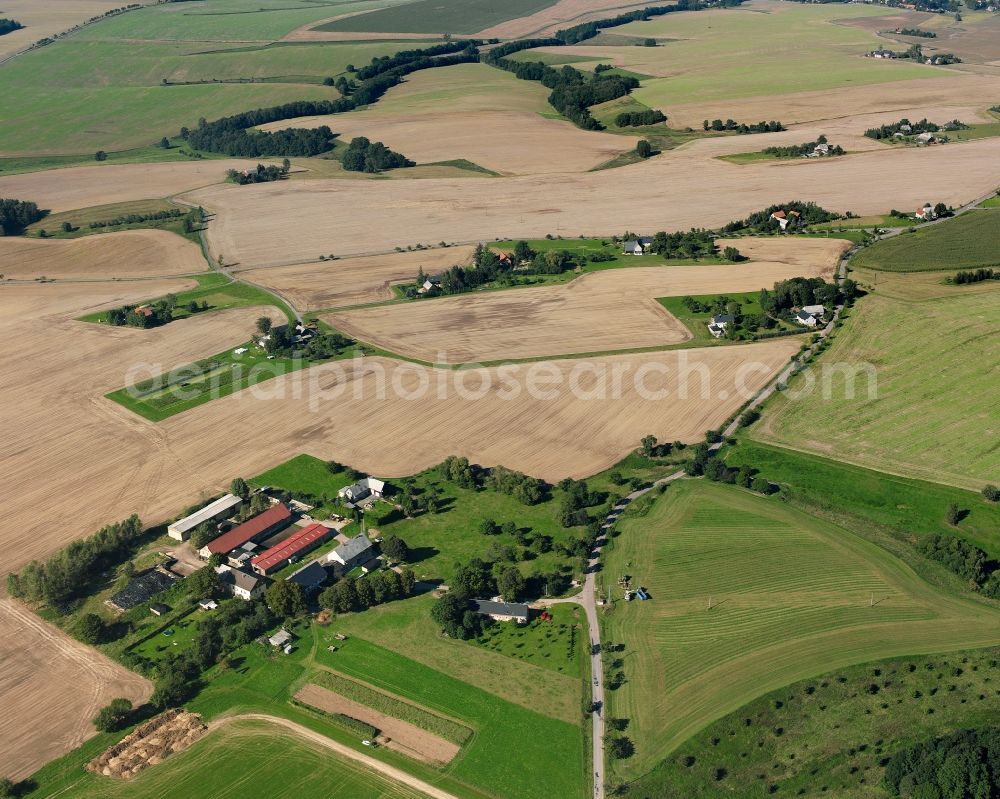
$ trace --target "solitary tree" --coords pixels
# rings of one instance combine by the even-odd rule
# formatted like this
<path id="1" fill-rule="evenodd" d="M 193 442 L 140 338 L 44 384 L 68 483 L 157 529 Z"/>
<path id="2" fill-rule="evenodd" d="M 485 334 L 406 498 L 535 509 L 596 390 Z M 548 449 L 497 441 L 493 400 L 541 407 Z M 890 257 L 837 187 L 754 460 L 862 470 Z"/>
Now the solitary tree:
<path id="1" fill-rule="evenodd" d="M 982 494 L 987 501 L 994 502 L 1000 501 L 1000 487 L 993 485 L 986 485 L 982 490 Z"/>
<path id="2" fill-rule="evenodd" d="M 262 335 L 266 335 L 272 330 L 272 320 L 268 317 L 261 316 L 256 320 L 256 330 Z"/>
<path id="3" fill-rule="evenodd" d="M 164 136 L 161 139 L 158 146 L 163 149 L 170 149 L 170 143 L 168 138 Z"/>
<path id="4" fill-rule="evenodd" d="M 635 150 L 638 156 L 645 159 L 650 157 L 653 151 L 649 141 L 642 139 L 637 144 Z"/>
<path id="5" fill-rule="evenodd" d="M 634 754 L 634 745 L 628 737 L 624 736 L 618 736 L 611 739 L 610 746 L 610 750 L 613 757 L 617 759 L 626 759 L 630 757 Z"/>
<path id="6" fill-rule="evenodd" d="M 496 522 L 492 519 L 485 519 L 480 522 L 479 530 L 481 534 L 492 536 L 498 534 L 500 530 Z"/>
<path id="7" fill-rule="evenodd" d="M 95 160 L 99 162 L 103 162 L 103 161 L 107 160 L 107 153 L 102 150 L 98 150 L 95 154 Z"/>
<path id="8" fill-rule="evenodd" d="M 126 726 L 131 715 L 133 707 L 131 701 L 125 698 L 115 698 L 106 706 L 100 709 L 93 722 L 99 732 L 114 732 Z"/>
<path id="9" fill-rule="evenodd" d="M 948 524 L 954 526 L 958 524 L 961 519 L 961 512 L 956 503 L 951 503 L 947 506 L 946 517 Z"/>
<path id="10" fill-rule="evenodd" d="M 656 38 L 645 38 L 643 42 L 643 46 L 648 47 L 654 47 L 657 45 Z"/>
<path id="11" fill-rule="evenodd" d="M 95 613 L 86 613 L 79 621 L 76 628 L 77 636 L 84 642 L 90 644 L 95 644 L 100 642 L 103 637 L 105 628 L 103 620 Z"/>
<path id="12" fill-rule="evenodd" d="M 654 453 L 658 439 L 653 435 L 647 435 L 641 439 L 642 452 L 644 456 L 651 457 Z"/>
<path id="13" fill-rule="evenodd" d="M 230 493 L 242 499 L 246 499 L 250 493 L 249 487 L 243 478 L 237 477 L 232 480 L 230 487 Z"/>
<path id="14" fill-rule="evenodd" d="M 279 580 L 272 584 L 265 592 L 265 598 L 268 606 L 274 613 L 289 618 L 304 615 L 307 611 L 307 607 L 302 589 L 298 584 L 289 582 L 285 580 Z"/>

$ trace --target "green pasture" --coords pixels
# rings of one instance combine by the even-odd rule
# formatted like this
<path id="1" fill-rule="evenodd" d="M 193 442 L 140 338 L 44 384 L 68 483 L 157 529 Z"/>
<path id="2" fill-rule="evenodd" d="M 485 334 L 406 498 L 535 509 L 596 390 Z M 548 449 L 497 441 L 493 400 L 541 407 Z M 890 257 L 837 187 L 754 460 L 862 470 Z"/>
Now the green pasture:
<path id="1" fill-rule="evenodd" d="M 981 291 L 915 302 L 892 299 L 875 294 L 862 300 L 823 357 L 808 372 L 789 381 L 790 391 L 775 398 L 753 433 L 755 438 L 888 472 L 977 490 L 1000 475 L 1000 415 L 994 400 L 997 394 L 996 343 L 1000 334 L 1000 292 L 991 284 Z M 797 394 L 813 378 L 814 389 Z"/>
<path id="2" fill-rule="evenodd" d="M 249 43 L 275 41 L 304 25 L 340 15 L 382 8 L 392 5 L 394 0 L 345 0 L 341 2 L 326 0 L 204 0 L 200 2 L 172 3 L 152 6 L 107 20 L 87 28 L 78 35 L 79 39 L 100 40 L 179 40 L 209 42 L 230 42 Z"/>
<path id="3" fill-rule="evenodd" d="M 186 799 L 193 796 L 209 796 L 230 799 L 245 797 L 247 784 L 266 787 L 267 796 L 277 799 L 421 799 L 424 794 L 380 775 L 276 725 L 262 721 L 241 720 L 230 722 L 211 732 L 185 752 L 176 755 L 127 782 L 96 776 L 77 766 L 71 772 L 67 763 L 64 784 L 72 792 L 67 795 L 84 799 Z M 38 797 L 54 797 L 59 789 L 49 791 L 47 780 Z"/>
<path id="4" fill-rule="evenodd" d="M 491 625 L 475 643 L 484 648 L 571 676 L 580 677 L 582 669 L 584 643 L 587 639 L 587 625 L 582 609 L 574 604 L 559 604 L 547 609 L 552 618 L 544 621 L 538 613 L 526 624 L 502 623 Z"/>
<path id="5" fill-rule="evenodd" d="M 1000 710 L 1000 693 L 998 689 L 1000 649 L 987 649 L 877 661 L 828 672 L 769 693 L 720 719 L 684 743 L 672 755 L 635 782 L 630 793 L 641 796 L 679 795 L 696 799 L 722 799 L 738 795 L 747 799 L 764 799 L 771 796 L 831 796 L 858 799 L 886 799 L 889 795 L 881 786 L 885 758 L 906 747 L 958 729 L 993 725 Z"/>
<path id="6" fill-rule="evenodd" d="M 883 531 L 909 541 L 937 533 L 962 536 L 995 557 L 1000 556 L 1000 505 L 985 501 L 979 492 L 881 472 L 809 453 L 770 445 L 744 437 L 726 455 L 726 462 L 732 466 L 750 466 L 781 487 L 790 501 L 807 509 L 828 516 L 861 533 Z M 955 529 L 945 521 L 945 511 L 952 502 L 967 514 Z"/>
<path id="7" fill-rule="evenodd" d="M 337 491 L 353 482 L 347 475 L 347 472 L 332 473 L 328 470 L 326 462 L 309 455 L 301 454 L 255 477 L 250 481 L 253 486 L 269 486 L 292 492 L 300 492 L 318 497 L 335 496 Z"/>
<path id="8" fill-rule="evenodd" d="M 816 517 L 742 489 L 701 481 L 683 481 L 673 485 L 641 515 L 625 516 L 606 556 L 600 581 L 612 597 L 612 608 L 603 619 L 605 641 L 623 647 L 606 655 L 610 675 L 621 672 L 624 685 L 610 693 L 608 715 L 628 720 L 628 735 L 637 748 L 633 758 L 615 763 L 615 778 L 632 779 L 645 774 L 706 726 L 769 691 L 830 670 L 889 656 L 950 651 L 1000 643 L 1000 613 L 969 599 L 954 597 L 935 589 L 888 552 Z M 625 574 L 649 592 L 651 600 L 626 603 L 616 581 Z"/>
<path id="9" fill-rule="evenodd" d="M 49 214 L 26 228 L 26 236 L 39 236 L 44 229 L 48 238 L 78 238 L 84 236 L 129 230 L 154 228 L 171 231 L 197 242 L 199 238 L 197 232 L 184 234 L 183 221 L 190 208 L 168 200 L 152 199 L 111 204 Z M 90 227 L 91 222 L 107 222 L 131 214 L 146 215 L 173 210 L 181 211 L 182 216 L 95 228 Z M 68 232 L 62 231 L 62 226 L 67 221 L 74 228 Z"/>
<path id="10" fill-rule="evenodd" d="M 616 34 L 640 37 L 668 37 L 672 39 L 658 47 L 610 47 L 608 53 L 623 56 L 625 68 L 644 74 L 671 76 L 647 80 L 635 93 L 637 100 L 649 106 L 667 109 L 671 105 L 820 90 L 929 77 L 927 67 L 862 58 L 865 52 L 879 45 L 879 39 L 871 32 L 835 22 L 846 17 L 875 16 L 883 12 L 875 6 L 813 5 L 772 5 L 763 11 L 752 7 L 665 15 L 645 22 L 635 22 L 615 29 Z M 725 106 L 721 103 L 715 116 L 726 117 Z M 946 70 L 933 70 L 933 76 L 948 76 Z"/>
<path id="11" fill-rule="evenodd" d="M 506 0 L 502 4 L 491 0 L 417 0 L 368 13 L 344 18 L 317 26 L 317 30 L 357 32 L 418 33 L 450 33 L 471 34 L 509 20 L 530 15 L 554 4 L 555 0 Z"/>
<path id="12" fill-rule="evenodd" d="M 988 208 L 981 210 L 974 210 L 952 219 L 914 229 L 912 233 L 907 233 L 878 242 L 858 253 L 852 260 L 852 267 L 904 272 L 971 269 L 1000 265 L 1000 209 Z"/>
<path id="13" fill-rule="evenodd" d="M 314 660 L 343 674 L 470 726 L 476 734 L 448 770 L 452 778 L 490 795 L 523 799 L 547 799 L 552 796 L 583 797 L 589 786 L 583 734 L 579 724 L 560 721 L 503 700 L 496 695 L 471 686 L 443 672 L 428 668 L 416 661 L 356 637 L 351 637 L 335 652 L 317 650 Z M 513 745 L 518 751 L 517 757 L 508 756 Z"/>

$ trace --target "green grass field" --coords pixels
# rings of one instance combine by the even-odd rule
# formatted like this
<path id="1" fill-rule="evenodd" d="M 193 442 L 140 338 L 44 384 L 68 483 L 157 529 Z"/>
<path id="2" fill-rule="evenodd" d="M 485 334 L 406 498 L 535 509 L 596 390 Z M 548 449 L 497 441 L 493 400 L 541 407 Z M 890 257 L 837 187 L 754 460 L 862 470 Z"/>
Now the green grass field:
<path id="1" fill-rule="evenodd" d="M 1000 650 L 990 649 L 886 660 L 832 671 L 772 692 L 716 722 L 685 743 L 672 756 L 633 785 L 630 794 L 642 796 L 675 795 L 703 799 L 739 796 L 745 799 L 764 799 L 769 796 L 831 796 L 855 799 L 888 799 L 889 795 L 880 785 L 884 769 L 882 759 L 905 747 L 957 729 L 983 727 L 994 723 L 1000 708 L 998 685 Z"/>
<path id="2" fill-rule="evenodd" d="M 72 796 L 82 799 L 183 799 L 200 796 L 234 799 L 247 796 L 247 786 L 252 785 L 277 799 L 420 799 L 424 794 L 384 777 L 280 727 L 265 722 L 244 720 L 229 723 L 207 735 L 187 751 L 171 757 L 162 764 L 146 771 L 136 779 L 126 782 L 85 774 L 72 785 Z"/>
<path id="3" fill-rule="evenodd" d="M 666 37 L 674 39 L 658 47 L 610 47 L 608 52 L 623 56 L 625 67 L 640 73 L 671 76 L 647 81 L 634 93 L 637 100 L 651 107 L 669 109 L 670 105 L 838 88 L 928 77 L 927 69 L 916 65 L 888 64 L 858 57 L 878 44 L 878 40 L 871 32 L 835 23 L 838 18 L 879 15 L 879 8 L 862 6 L 786 5 L 773 4 L 745 9 L 731 9 L 669 15 L 616 28 L 615 35 L 643 37 Z M 936 70 L 933 75 L 947 76 L 949 72 Z M 724 107 L 718 112 L 725 118 Z"/>
<path id="4" fill-rule="evenodd" d="M 537 616 L 527 624 L 521 625 L 507 623 L 492 625 L 474 642 L 487 649 L 520 659 L 567 675 L 579 677 L 582 670 L 582 642 L 586 640 L 586 624 L 581 608 L 574 605 L 563 604 L 552 606 L 549 610 L 552 619 L 547 621 Z"/>
<path id="5" fill-rule="evenodd" d="M 968 539 L 995 557 L 1000 557 L 1000 504 L 986 502 L 980 493 L 951 486 L 892 475 L 815 455 L 742 438 L 737 446 L 726 453 L 726 462 L 733 466 L 746 465 L 754 467 L 769 480 L 780 485 L 793 503 L 830 517 L 862 534 L 882 530 L 907 541 L 937 533 L 959 535 Z M 969 513 L 955 529 L 945 521 L 945 511 L 951 502 Z"/>
<path id="6" fill-rule="evenodd" d="M 916 302 L 882 298 L 877 293 L 860 301 L 829 349 L 814 366 L 815 390 L 795 400 L 789 396 L 808 383 L 805 374 L 788 382 L 792 392 L 776 397 L 752 433 L 756 438 L 889 472 L 977 490 L 1000 475 L 1000 419 L 994 399 L 998 389 L 995 355 L 1000 326 L 1000 291 L 991 282 L 976 292 Z M 846 375 L 856 374 L 853 398 Z"/>
<path id="7" fill-rule="evenodd" d="M 556 0 L 507 0 L 501 4 L 490 0 L 417 0 L 408 3 L 365 14 L 348 17 L 318 26 L 319 30 L 336 31 L 406 33 L 455 33 L 470 34 L 512 19 L 529 15 L 553 5 Z"/>
<path id="8" fill-rule="evenodd" d="M 740 489 L 703 481 L 674 483 L 641 517 L 625 518 L 605 560 L 603 578 L 615 602 L 603 621 L 605 641 L 623 644 L 625 650 L 608 654 L 610 672 L 623 671 L 626 683 L 610 694 L 608 714 L 629 720 L 628 735 L 637 747 L 634 757 L 615 763 L 616 776 L 631 780 L 646 773 L 705 726 L 770 690 L 837 668 L 885 657 L 955 650 L 1000 643 L 1000 613 L 970 600 L 949 596 L 926 583 L 908 567 L 882 549 L 820 519 Z M 615 583 L 623 573 L 650 592 L 651 601 L 625 603 Z"/>
<path id="9" fill-rule="evenodd" d="M 127 230 L 152 228 L 171 231 L 197 242 L 199 237 L 197 231 L 185 235 L 183 227 L 183 217 L 192 209 L 168 200 L 152 199 L 139 201 L 113 204 L 48 214 L 43 219 L 26 227 L 26 236 L 39 236 L 43 229 L 49 238 L 77 238 L 89 235 Z M 181 212 L 182 216 L 170 218 L 96 228 L 89 227 L 92 222 L 107 222 L 129 214 L 146 215 L 158 212 L 175 210 Z M 68 222 L 75 228 L 69 232 L 65 232 L 60 228 L 64 222 Z"/>
<path id="10" fill-rule="evenodd" d="M 1000 209 L 990 208 L 985 210 L 975 210 L 950 220 L 916 229 L 912 232 L 881 241 L 858 253 L 852 260 L 853 267 L 902 272 L 969 269 L 1000 265 Z"/>

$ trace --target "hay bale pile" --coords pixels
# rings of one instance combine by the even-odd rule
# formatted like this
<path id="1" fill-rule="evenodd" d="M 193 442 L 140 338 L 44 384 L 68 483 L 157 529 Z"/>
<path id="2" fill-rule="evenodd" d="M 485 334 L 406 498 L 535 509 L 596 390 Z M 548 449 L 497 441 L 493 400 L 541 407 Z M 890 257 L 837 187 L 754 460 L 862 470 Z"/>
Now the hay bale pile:
<path id="1" fill-rule="evenodd" d="M 95 774 L 122 779 L 130 779 L 149 766 L 156 765 L 172 753 L 183 751 L 204 734 L 207 729 L 199 716 L 181 709 L 172 709 L 141 725 L 121 741 L 87 764 L 87 769 Z"/>

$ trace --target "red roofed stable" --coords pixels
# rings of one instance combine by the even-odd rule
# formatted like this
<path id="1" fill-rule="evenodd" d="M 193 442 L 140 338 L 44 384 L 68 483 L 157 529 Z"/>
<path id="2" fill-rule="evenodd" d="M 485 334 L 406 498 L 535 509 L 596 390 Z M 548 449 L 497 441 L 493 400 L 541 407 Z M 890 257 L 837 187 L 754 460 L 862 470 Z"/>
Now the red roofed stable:
<path id="1" fill-rule="evenodd" d="M 319 523 L 313 523 L 293 534 L 283 542 L 254 557 L 251 561 L 252 568 L 258 573 L 266 576 L 269 572 L 278 570 L 287 564 L 293 557 L 318 545 L 329 538 L 335 531 Z"/>
<path id="2" fill-rule="evenodd" d="M 289 524 L 291 520 L 291 513 L 286 505 L 279 503 L 266 511 L 239 525 L 211 542 L 200 550 L 199 554 L 206 558 L 213 554 L 226 554 L 248 542 L 278 531 Z"/>

